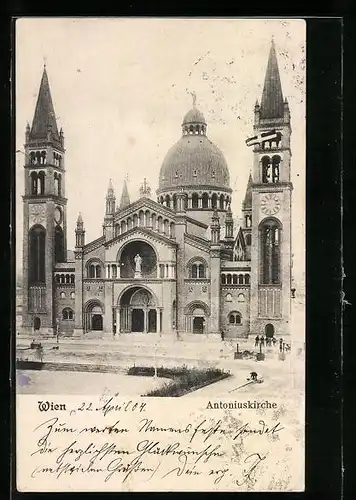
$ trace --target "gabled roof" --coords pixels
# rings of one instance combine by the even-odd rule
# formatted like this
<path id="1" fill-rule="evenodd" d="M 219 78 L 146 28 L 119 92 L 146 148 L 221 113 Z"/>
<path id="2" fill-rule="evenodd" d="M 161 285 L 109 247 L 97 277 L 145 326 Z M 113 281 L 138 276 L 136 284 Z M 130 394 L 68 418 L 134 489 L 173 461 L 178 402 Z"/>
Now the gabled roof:
<path id="1" fill-rule="evenodd" d="M 29 138 L 32 140 L 47 140 L 48 132 L 51 131 L 52 139 L 60 141 L 53 104 L 50 89 L 46 67 L 44 67 L 37 100 L 35 111 Z"/>
<path id="2" fill-rule="evenodd" d="M 127 239 L 129 239 L 134 236 L 140 235 L 140 234 L 145 236 L 149 239 L 161 242 L 169 246 L 173 247 L 178 246 L 176 242 L 170 238 L 164 235 L 146 227 L 135 227 L 117 236 L 107 242 L 103 242 L 105 247 L 111 246 L 117 242 Z"/>
<path id="3" fill-rule="evenodd" d="M 284 109 L 283 96 L 277 59 L 274 41 L 272 39 L 271 45 L 265 79 L 261 103 L 260 112 L 261 118 L 279 118 L 283 117 Z"/>

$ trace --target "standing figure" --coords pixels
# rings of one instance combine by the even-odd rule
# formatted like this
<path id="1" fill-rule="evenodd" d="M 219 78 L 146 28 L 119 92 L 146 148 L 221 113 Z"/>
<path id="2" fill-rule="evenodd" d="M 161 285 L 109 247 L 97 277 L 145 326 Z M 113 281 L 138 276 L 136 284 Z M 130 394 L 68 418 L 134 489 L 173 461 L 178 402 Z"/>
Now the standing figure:
<path id="1" fill-rule="evenodd" d="M 282 352 L 283 350 L 283 338 L 281 338 L 279 342 L 279 351 Z"/>
<path id="2" fill-rule="evenodd" d="M 263 334 L 260 339 L 260 344 L 263 348 L 265 345 L 265 340 Z"/>
<path id="3" fill-rule="evenodd" d="M 255 347 L 258 347 L 260 339 L 258 334 L 255 338 Z"/>
<path id="4" fill-rule="evenodd" d="M 225 333 L 223 329 L 221 329 L 221 341 L 224 341 L 225 335 Z"/>
<path id="5" fill-rule="evenodd" d="M 139 254 L 136 254 L 135 259 L 134 257 L 135 265 L 135 272 L 140 273 L 141 273 L 141 269 L 142 259 Z"/>

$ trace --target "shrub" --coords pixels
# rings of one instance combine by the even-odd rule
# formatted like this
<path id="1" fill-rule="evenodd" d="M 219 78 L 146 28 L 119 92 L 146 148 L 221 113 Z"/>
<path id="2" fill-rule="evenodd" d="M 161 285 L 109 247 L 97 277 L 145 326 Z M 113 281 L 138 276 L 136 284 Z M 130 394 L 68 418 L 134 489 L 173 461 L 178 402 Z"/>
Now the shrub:
<path id="1" fill-rule="evenodd" d="M 185 364 L 181 367 L 168 368 L 162 367 L 157 368 L 157 376 L 160 377 L 171 378 L 170 382 L 163 385 L 162 387 L 150 391 L 144 396 L 168 397 L 178 397 L 203 387 L 209 384 L 230 376 L 230 373 L 224 371 L 218 368 L 211 368 L 203 369 L 193 368 L 189 369 Z M 127 372 L 128 375 L 154 376 L 155 371 L 153 367 L 135 367 L 130 368 Z"/>

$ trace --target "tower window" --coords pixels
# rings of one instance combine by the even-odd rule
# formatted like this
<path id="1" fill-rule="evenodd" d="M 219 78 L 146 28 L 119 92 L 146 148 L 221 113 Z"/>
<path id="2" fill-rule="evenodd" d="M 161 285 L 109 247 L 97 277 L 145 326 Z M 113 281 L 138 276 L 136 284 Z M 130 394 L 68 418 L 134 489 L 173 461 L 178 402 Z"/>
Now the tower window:
<path id="1" fill-rule="evenodd" d="M 272 181 L 273 183 L 277 183 L 279 182 L 279 178 L 280 164 L 281 160 L 280 156 L 276 155 L 272 157 Z"/>
<path id="2" fill-rule="evenodd" d="M 213 209 L 217 208 L 217 196 L 215 192 L 212 196 L 211 200 L 212 206 Z"/>
<path id="3" fill-rule="evenodd" d="M 234 312 L 229 313 L 229 323 L 233 325 L 240 325 L 241 323 L 241 314 L 238 312 L 232 311 Z"/>
<path id="4" fill-rule="evenodd" d="M 260 230 L 261 252 L 262 270 L 261 279 L 263 284 L 280 284 L 280 233 L 281 229 L 280 226 L 276 220 L 269 219 L 263 222 Z"/>
<path id="5" fill-rule="evenodd" d="M 223 194 L 221 194 L 220 197 L 219 201 L 220 209 L 223 210 L 224 208 L 224 203 L 225 199 Z"/>
<path id="6" fill-rule="evenodd" d="M 64 248 L 64 237 L 62 228 L 58 225 L 55 230 L 55 262 L 63 262 L 65 261 Z M 69 279 L 69 274 L 68 277 Z"/>
<path id="7" fill-rule="evenodd" d="M 29 280 L 30 284 L 37 283 L 45 283 L 45 245 L 46 233 L 45 229 L 41 226 L 35 226 L 30 230 L 29 235 Z"/>
<path id="8" fill-rule="evenodd" d="M 270 170 L 271 164 L 270 159 L 268 156 L 264 156 L 261 161 L 262 165 L 262 183 L 270 183 L 272 179 L 271 178 Z"/>
<path id="9" fill-rule="evenodd" d="M 73 310 L 69 308 L 64 308 L 62 312 L 62 319 L 65 320 L 73 320 L 74 318 L 74 314 Z"/>
<path id="10" fill-rule="evenodd" d="M 190 268 L 190 273 L 189 273 L 191 278 L 206 278 L 206 265 L 201 262 L 198 261 L 193 263 Z"/>

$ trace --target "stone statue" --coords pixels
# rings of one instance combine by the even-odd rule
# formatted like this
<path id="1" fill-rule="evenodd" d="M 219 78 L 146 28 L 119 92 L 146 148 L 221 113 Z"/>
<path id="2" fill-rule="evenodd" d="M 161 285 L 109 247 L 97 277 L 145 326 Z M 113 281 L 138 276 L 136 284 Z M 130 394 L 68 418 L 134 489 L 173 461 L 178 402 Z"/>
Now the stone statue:
<path id="1" fill-rule="evenodd" d="M 134 257 L 135 265 L 135 274 L 141 274 L 142 270 L 141 271 L 142 259 L 139 254 L 136 254 L 135 259 Z"/>

